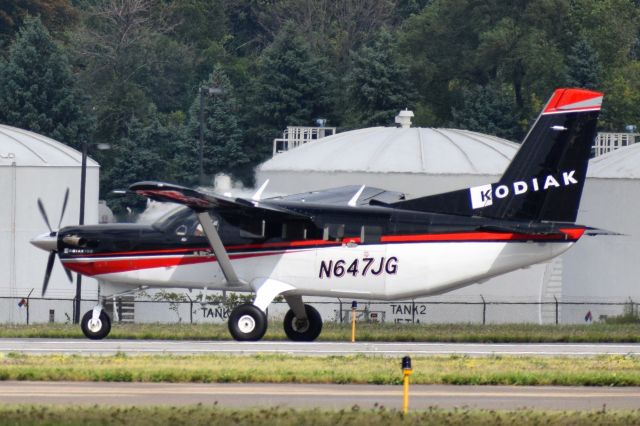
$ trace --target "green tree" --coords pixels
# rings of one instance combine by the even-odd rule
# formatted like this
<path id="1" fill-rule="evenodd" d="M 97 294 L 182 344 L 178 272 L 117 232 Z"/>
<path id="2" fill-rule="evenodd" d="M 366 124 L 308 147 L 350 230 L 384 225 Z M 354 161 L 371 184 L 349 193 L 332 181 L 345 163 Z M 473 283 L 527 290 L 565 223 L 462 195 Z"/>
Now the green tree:
<path id="1" fill-rule="evenodd" d="M 237 179 L 246 179 L 246 173 L 245 166 L 249 163 L 249 158 L 243 146 L 243 133 L 238 123 L 237 110 L 238 109 L 233 86 L 221 67 L 216 66 L 208 79 L 200 84 L 201 90 L 204 94 L 204 128 L 203 167 L 207 182 L 211 184 L 213 176 L 219 173 L 226 173 Z M 199 179 L 200 143 L 199 133 L 200 129 L 200 105 L 201 99 L 199 94 L 194 100 L 189 112 L 189 119 L 186 131 L 186 135 L 177 154 L 176 162 L 181 165 L 177 167 L 180 171 L 180 180 L 190 184 L 197 184 Z M 223 94 L 208 95 L 208 88 L 222 88 Z"/>
<path id="2" fill-rule="evenodd" d="M 0 48 L 6 45 L 8 45 L 28 17 L 39 17 L 42 21 L 43 25 L 50 31 L 56 33 L 67 30 L 77 22 L 78 13 L 69 0 L 32 0 L 10 1 L 5 0 L 0 2 Z"/>
<path id="3" fill-rule="evenodd" d="M 0 62 L 0 120 L 7 124 L 37 132 L 78 148 L 82 139 L 87 137 L 91 130 L 91 120 L 81 111 L 85 100 L 75 88 L 75 82 L 67 58 L 51 38 L 39 18 L 27 18 L 10 48 L 7 62 Z"/>
<path id="4" fill-rule="evenodd" d="M 206 79 L 212 68 L 217 64 L 224 61 L 233 61 L 225 47 L 225 43 L 231 42 L 233 38 L 228 32 L 229 20 L 227 6 L 224 0 L 184 0 L 174 2 L 170 10 L 170 21 L 176 24 L 172 32 L 172 37 L 184 46 L 189 46 L 193 50 L 196 72 L 196 78 L 192 81 L 198 81 Z"/>
<path id="5" fill-rule="evenodd" d="M 522 134 L 522 130 L 518 120 L 512 94 L 508 87 L 495 84 L 463 89 L 463 106 L 459 108 L 453 108 L 451 126 L 489 134 L 515 141 L 519 141 Z"/>
<path id="6" fill-rule="evenodd" d="M 634 61 L 625 66 L 615 70 L 612 74 L 603 84 L 602 89 L 605 94 L 601 116 L 599 120 L 599 127 L 606 130 L 613 131 L 624 131 L 625 125 L 635 125 L 640 127 L 640 62 Z"/>
<path id="7" fill-rule="evenodd" d="M 427 5 L 432 1 L 430 0 L 398 0 L 395 10 L 396 19 L 401 22 L 413 14 L 417 14 Z"/>
<path id="8" fill-rule="evenodd" d="M 119 140 L 127 134 L 130 120 L 134 117 L 145 123 L 149 118 L 145 115 L 154 109 L 149 107 L 154 104 L 158 111 L 165 113 L 186 108 L 190 100 L 188 94 L 193 81 L 193 56 L 190 48 L 169 37 L 173 25 L 170 21 L 170 4 L 157 0 L 108 0 L 92 4 L 85 13 L 81 30 L 75 34 L 73 46 L 77 67 L 82 70 L 81 86 L 91 95 L 98 120 L 96 138 L 109 143 Z"/>
<path id="9" fill-rule="evenodd" d="M 607 73 L 611 69 L 618 68 L 628 63 L 631 51 L 634 47 L 636 36 L 638 32 L 640 15 L 638 1 L 626 0 L 572 0 L 570 4 L 570 14 L 567 27 L 579 37 L 585 39 L 596 52 Z"/>
<path id="10" fill-rule="evenodd" d="M 408 83 L 407 69 L 398 64 L 393 54 L 395 47 L 393 36 L 389 31 L 383 29 L 370 45 L 364 46 L 352 55 L 352 66 L 346 82 L 351 124 L 359 126 L 392 125 L 394 118 L 402 108 L 411 107 L 412 99 L 412 89 Z"/>
<path id="11" fill-rule="evenodd" d="M 568 72 L 566 84 L 571 87 L 580 87 L 588 89 L 596 89 L 601 85 L 603 71 L 597 53 L 586 40 L 581 39 L 573 46 L 570 53 L 567 57 L 567 66 Z"/>
<path id="12" fill-rule="evenodd" d="M 326 118 L 330 109 L 330 75 L 326 70 L 327 65 L 323 58 L 313 55 L 309 46 L 297 32 L 294 24 L 290 22 L 284 26 L 270 46 L 264 50 L 258 62 L 254 87 L 254 98 L 252 108 L 251 121 L 254 127 L 250 138 L 251 144 L 252 160 L 255 164 L 265 159 L 271 152 L 271 141 L 280 134 L 289 125 L 311 125 L 314 119 L 320 117 Z"/>
<path id="13" fill-rule="evenodd" d="M 133 183 L 144 180 L 156 180 L 182 183 L 180 179 L 180 171 L 175 163 L 175 159 L 183 136 L 183 124 L 181 119 L 159 113 L 152 104 L 146 115 L 146 123 L 134 117 L 129 123 L 127 134 L 111 147 L 109 154 L 112 158 L 110 166 L 102 169 L 102 192 L 106 197 L 113 189 L 125 189 Z M 131 207 L 141 211 L 147 202 L 143 199 L 117 198 L 110 197 L 109 204 L 116 214 L 124 213 L 126 207 Z"/>
<path id="14" fill-rule="evenodd" d="M 557 23 L 568 19 L 569 3 L 563 0 L 519 0 L 510 2 L 498 1 L 477 2 L 470 0 L 434 0 L 425 7 L 420 14 L 409 17 L 403 28 L 401 45 L 404 59 L 409 65 L 411 72 L 411 82 L 423 96 L 420 103 L 433 113 L 439 125 L 451 121 L 451 107 L 462 108 L 464 100 L 463 88 L 479 85 L 484 87 L 491 82 L 509 85 L 519 116 L 523 119 L 530 117 L 536 98 L 545 97 L 566 75 L 563 47 L 570 38 L 566 29 Z"/>
<path id="15" fill-rule="evenodd" d="M 295 23 L 290 29 L 302 34 L 314 53 L 328 57 L 339 69 L 343 70 L 351 52 L 371 40 L 381 28 L 392 23 L 395 13 L 403 13 L 397 9 L 399 0 L 280 0 L 276 1 L 253 1 L 253 10 L 257 21 L 264 30 L 262 37 L 268 41 L 276 38 L 285 26 Z"/>

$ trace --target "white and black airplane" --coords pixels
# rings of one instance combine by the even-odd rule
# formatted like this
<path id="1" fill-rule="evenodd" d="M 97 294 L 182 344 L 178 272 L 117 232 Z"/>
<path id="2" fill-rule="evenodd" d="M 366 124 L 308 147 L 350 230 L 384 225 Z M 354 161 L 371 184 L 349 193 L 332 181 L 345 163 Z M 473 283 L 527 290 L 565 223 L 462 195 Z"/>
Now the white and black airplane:
<path id="1" fill-rule="evenodd" d="M 303 296 L 343 297 L 388 300 L 440 294 L 537 263 L 544 262 L 567 251 L 589 228 L 575 223 L 603 94 L 579 89 L 557 89 L 549 100 L 499 182 L 405 201 L 402 194 L 369 187 L 347 187 L 262 200 L 258 194 L 251 199 L 225 197 L 166 183 L 144 182 L 133 184 L 129 190 L 154 200 L 185 205 L 150 225 L 130 224 L 71 226 L 33 238 L 32 244 L 51 252 L 43 286 L 44 294 L 56 254 L 68 271 L 132 287 L 165 287 L 209 289 L 256 293 L 253 302 L 233 308 L 227 325 L 235 340 L 261 340 L 267 328 L 266 308 L 276 297 L 283 296 L 290 308 L 284 319 L 284 331 L 292 341 L 313 341 L 321 333 L 322 319 L 317 310 L 303 302 Z M 112 324 L 99 304 L 85 314 L 80 324 L 88 338 L 101 339 L 108 335 Z"/>

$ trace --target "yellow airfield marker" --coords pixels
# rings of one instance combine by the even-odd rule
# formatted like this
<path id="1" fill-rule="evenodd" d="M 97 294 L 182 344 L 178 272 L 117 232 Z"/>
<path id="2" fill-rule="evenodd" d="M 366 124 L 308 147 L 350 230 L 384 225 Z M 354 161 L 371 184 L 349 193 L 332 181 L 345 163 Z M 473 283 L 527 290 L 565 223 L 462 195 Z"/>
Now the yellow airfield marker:
<path id="1" fill-rule="evenodd" d="M 356 330 L 356 317 L 357 301 L 352 301 L 352 329 L 351 342 L 353 343 L 355 342 Z"/>
<path id="2" fill-rule="evenodd" d="M 405 356 L 402 360 L 403 382 L 403 411 L 406 415 L 409 410 L 409 377 L 412 373 L 411 359 L 409 356 Z"/>

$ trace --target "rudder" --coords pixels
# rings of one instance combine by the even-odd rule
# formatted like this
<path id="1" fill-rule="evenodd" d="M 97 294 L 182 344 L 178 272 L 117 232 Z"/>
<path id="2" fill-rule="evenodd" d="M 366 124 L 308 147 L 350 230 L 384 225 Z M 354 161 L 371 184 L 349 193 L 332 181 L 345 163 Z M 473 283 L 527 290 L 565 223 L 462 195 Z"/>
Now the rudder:
<path id="1" fill-rule="evenodd" d="M 557 89 L 530 130 L 512 161 L 498 182 L 446 193 L 395 203 L 393 207 L 404 209 L 463 215 L 472 215 L 506 220 L 575 222 L 586 175 L 591 146 L 595 138 L 597 121 L 603 97 L 602 93 L 580 89 Z"/>

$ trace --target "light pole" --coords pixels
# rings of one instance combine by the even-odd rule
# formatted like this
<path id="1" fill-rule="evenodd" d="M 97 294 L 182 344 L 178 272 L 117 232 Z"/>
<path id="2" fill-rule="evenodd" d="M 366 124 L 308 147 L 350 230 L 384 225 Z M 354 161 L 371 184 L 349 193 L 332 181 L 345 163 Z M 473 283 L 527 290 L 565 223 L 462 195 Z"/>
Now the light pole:
<path id="1" fill-rule="evenodd" d="M 80 185 L 80 202 L 79 221 L 79 225 L 84 225 L 85 201 L 86 177 L 86 168 L 88 148 L 88 144 L 85 139 L 82 144 L 81 178 Z M 74 324 L 78 324 L 80 320 L 81 285 L 82 279 L 82 275 L 77 273 L 76 284 L 76 288 L 74 312 Z"/>
<path id="2" fill-rule="evenodd" d="M 205 104 L 204 95 L 214 96 L 223 94 L 227 92 L 222 87 L 218 86 L 209 87 L 201 86 L 199 90 L 200 101 L 199 120 L 199 181 L 200 185 L 205 185 L 205 181 L 203 157 L 204 157 L 204 106 Z"/>
<path id="3" fill-rule="evenodd" d="M 85 139 L 82 144 L 81 176 L 80 187 L 80 200 L 79 221 L 79 225 L 84 225 L 85 211 L 86 176 L 87 166 L 88 148 L 89 144 Z M 76 285 L 76 291 L 74 303 L 74 324 L 78 324 L 80 321 L 80 312 L 81 292 L 82 274 L 77 274 Z M 97 145 L 98 149 L 103 150 L 111 149 L 109 144 L 98 143 Z"/>

